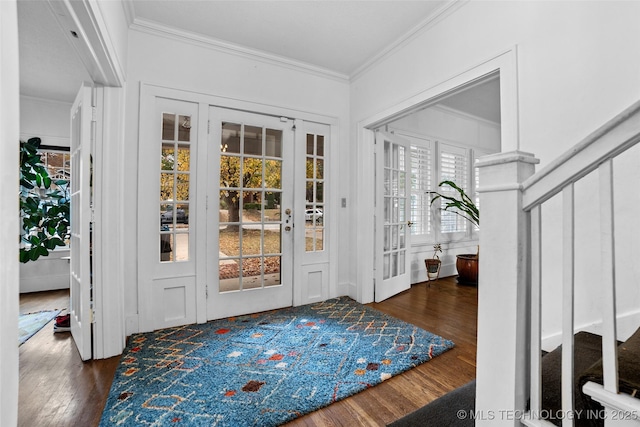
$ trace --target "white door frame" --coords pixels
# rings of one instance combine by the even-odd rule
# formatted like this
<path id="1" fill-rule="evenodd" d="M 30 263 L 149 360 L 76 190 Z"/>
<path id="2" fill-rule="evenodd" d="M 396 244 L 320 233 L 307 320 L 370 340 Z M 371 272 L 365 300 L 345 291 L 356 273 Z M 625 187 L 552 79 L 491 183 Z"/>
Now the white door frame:
<path id="1" fill-rule="evenodd" d="M 19 370 L 19 352 L 17 344 L 18 334 L 19 294 L 19 266 L 18 247 L 15 238 L 19 229 L 19 207 L 14 186 L 9 185 L 7 190 L 1 192 L 0 198 L 1 236 L 11 236 L 0 241 L 0 257 L 3 261 L 0 267 L 0 318 L 3 326 L 0 330 L 0 341 L 5 343 L 0 350 L 0 422 L 1 426 L 17 426 Z M 0 1 L 0 88 L 0 167 L 3 182 L 18 184 L 19 178 L 19 142 L 20 131 L 18 29 L 17 9 L 16 0 Z"/>
<path id="2" fill-rule="evenodd" d="M 388 108 L 359 121 L 357 125 L 357 186 L 356 193 L 358 214 L 356 251 L 359 255 L 359 263 L 356 273 L 357 292 L 356 299 L 361 303 L 368 303 L 374 301 L 374 256 L 375 244 L 373 236 L 375 227 L 373 213 L 374 188 L 370 185 L 375 175 L 373 161 L 374 157 L 373 150 L 375 139 L 374 130 L 405 115 L 410 113 L 419 107 L 422 108 L 463 86 L 499 72 L 500 80 L 501 130 L 502 151 L 519 150 L 518 93 L 517 64 L 517 46 L 513 47 L 479 64 Z"/>
<path id="3" fill-rule="evenodd" d="M 249 101 L 184 90 L 146 82 L 140 82 L 140 124 L 143 118 L 153 114 L 156 97 L 167 98 L 199 104 L 199 121 L 205 123 L 208 119 L 208 106 L 239 110 L 270 116 L 295 118 L 306 122 L 321 123 L 330 126 L 330 138 L 332 146 L 336 146 L 338 142 L 338 129 L 339 119 L 335 117 L 295 110 L 278 106 L 256 103 Z M 207 262 L 205 245 L 198 243 L 196 247 L 196 301 L 196 322 L 202 323 L 207 321 L 207 294 L 206 281 L 199 279 L 206 277 Z M 329 284 L 328 297 L 337 296 L 337 250 L 332 250 L 328 255 L 327 279 Z M 326 191 L 330 198 L 326 201 L 326 205 L 335 213 L 333 221 L 337 221 L 339 205 L 338 201 L 337 180 L 333 179 Z M 126 320 L 128 334 L 142 331 L 140 315 L 129 315 Z M 201 168 L 207 162 L 205 144 L 198 143 L 197 167 Z M 331 242 L 337 242 L 337 227 L 327 224 L 327 240 Z M 205 186 L 201 185 L 196 188 L 197 197 L 204 201 L 207 197 Z M 299 302 L 303 299 L 299 294 L 300 290 L 294 285 L 294 305 L 305 302 Z M 334 160 L 331 171 L 326 172 L 334 176 L 338 176 L 337 170 L 338 162 Z M 197 218 L 197 225 L 202 230 L 207 218 Z M 199 141 L 206 141 L 206 132 L 205 137 L 199 136 Z"/>

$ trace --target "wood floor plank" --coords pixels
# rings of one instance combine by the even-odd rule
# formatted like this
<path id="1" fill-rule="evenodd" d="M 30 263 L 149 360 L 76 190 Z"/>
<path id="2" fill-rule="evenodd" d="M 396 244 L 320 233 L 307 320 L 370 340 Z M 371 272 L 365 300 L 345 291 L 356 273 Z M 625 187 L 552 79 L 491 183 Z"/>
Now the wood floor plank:
<path id="1" fill-rule="evenodd" d="M 451 340 L 456 344 L 455 348 L 430 361 L 360 393 L 288 423 L 287 427 L 364 426 L 383 426 L 394 421 L 475 378 L 476 337 L 477 333 L 477 288 L 457 284 L 454 278 L 444 278 L 434 282 L 413 285 L 411 289 L 380 303 L 373 303 L 369 306 Z M 50 323 L 20 347 L 19 426 L 97 426 L 119 361 L 119 357 L 82 362 L 69 333 L 53 334 L 53 323 Z M 21 294 L 21 313 L 47 309 L 68 307 L 69 299 L 68 290 Z"/>

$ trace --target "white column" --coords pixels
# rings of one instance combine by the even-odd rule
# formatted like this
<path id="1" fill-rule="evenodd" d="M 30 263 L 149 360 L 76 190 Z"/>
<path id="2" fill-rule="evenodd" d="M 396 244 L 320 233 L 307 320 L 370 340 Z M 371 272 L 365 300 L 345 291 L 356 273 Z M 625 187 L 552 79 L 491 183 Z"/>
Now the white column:
<path id="1" fill-rule="evenodd" d="M 17 426 L 19 367 L 18 336 L 19 291 L 19 263 L 18 258 L 19 210 L 17 193 L 19 186 L 19 159 L 18 152 L 20 131 L 19 102 L 19 75 L 18 28 L 16 0 L 0 1 L 0 180 L 2 187 L 0 194 L 0 258 L 0 341 L 2 345 L 0 349 L 0 426 Z"/>
<path id="2" fill-rule="evenodd" d="M 476 164 L 480 171 L 480 250 L 478 296 L 478 309 L 476 421 L 476 426 L 489 425 L 515 426 L 520 424 L 517 418 L 525 408 L 528 391 L 528 327 L 530 314 L 529 269 L 529 242 L 530 224 L 529 215 L 522 210 L 522 182 L 533 174 L 537 160 L 529 153 L 514 151 L 484 157 Z"/>

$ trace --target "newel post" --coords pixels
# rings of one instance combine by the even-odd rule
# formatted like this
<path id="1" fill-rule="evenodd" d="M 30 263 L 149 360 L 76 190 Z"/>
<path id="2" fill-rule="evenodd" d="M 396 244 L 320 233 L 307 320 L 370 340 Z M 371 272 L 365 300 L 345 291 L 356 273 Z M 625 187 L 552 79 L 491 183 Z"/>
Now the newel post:
<path id="1" fill-rule="evenodd" d="M 525 408 L 528 394 L 528 361 L 530 305 L 529 278 L 529 215 L 522 210 L 522 183 L 534 173 L 535 166 L 539 161 L 532 154 L 515 151 L 482 157 L 476 164 L 480 174 L 480 208 L 481 212 L 478 299 L 477 373 L 476 407 L 476 426 L 495 425 L 513 426 L 520 425 L 518 420 Z"/>

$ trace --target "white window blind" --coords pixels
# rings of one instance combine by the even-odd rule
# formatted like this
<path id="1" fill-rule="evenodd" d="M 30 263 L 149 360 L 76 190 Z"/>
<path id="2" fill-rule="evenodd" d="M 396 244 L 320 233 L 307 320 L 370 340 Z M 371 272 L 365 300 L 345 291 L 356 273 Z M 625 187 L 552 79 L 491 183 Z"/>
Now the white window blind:
<path id="1" fill-rule="evenodd" d="M 439 182 L 447 180 L 452 181 L 467 193 L 469 176 L 468 153 L 465 149 L 444 144 L 440 144 L 440 177 Z M 464 218 L 451 211 L 447 211 L 441 210 L 441 233 L 448 233 L 466 232 L 468 221 Z M 437 190 L 443 194 L 458 197 L 458 193 L 446 185 Z M 446 201 L 442 200 L 441 208 L 446 207 Z"/>
<path id="2" fill-rule="evenodd" d="M 416 146 L 411 146 L 411 196 L 410 219 L 412 223 L 411 230 L 411 235 L 427 235 L 431 233 L 431 216 L 430 203 L 431 197 L 428 192 L 431 190 L 432 174 L 432 156 L 430 147 Z"/>

